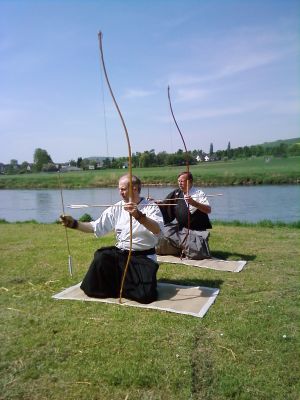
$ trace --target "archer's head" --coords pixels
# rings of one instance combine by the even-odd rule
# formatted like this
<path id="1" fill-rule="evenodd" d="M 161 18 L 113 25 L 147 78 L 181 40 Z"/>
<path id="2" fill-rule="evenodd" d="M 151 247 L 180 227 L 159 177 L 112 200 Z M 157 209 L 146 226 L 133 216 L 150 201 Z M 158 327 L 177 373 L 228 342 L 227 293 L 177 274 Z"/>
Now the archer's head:
<path id="1" fill-rule="evenodd" d="M 128 202 L 130 197 L 130 174 L 127 174 L 120 177 L 118 186 L 119 190 L 121 196 L 125 202 Z M 141 191 L 141 181 L 138 177 L 133 175 L 132 178 L 132 201 L 136 201 L 139 197 L 139 195 Z"/>
<path id="2" fill-rule="evenodd" d="M 184 171 L 185 172 L 181 172 L 177 177 L 178 183 L 179 188 L 185 193 L 187 193 L 190 188 L 192 187 L 193 183 L 193 176 L 190 172 Z"/>

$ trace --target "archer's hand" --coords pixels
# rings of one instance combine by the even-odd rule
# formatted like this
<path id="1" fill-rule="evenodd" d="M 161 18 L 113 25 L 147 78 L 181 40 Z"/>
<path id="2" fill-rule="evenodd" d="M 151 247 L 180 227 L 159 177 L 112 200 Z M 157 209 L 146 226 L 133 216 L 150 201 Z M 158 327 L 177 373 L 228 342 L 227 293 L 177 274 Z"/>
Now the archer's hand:
<path id="1" fill-rule="evenodd" d="M 75 223 L 75 219 L 71 216 L 65 215 L 60 215 L 60 221 L 62 225 L 69 228 L 73 228 Z"/>
<path id="2" fill-rule="evenodd" d="M 138 208 L 137 204 L 132 202 L 129 202 L 125 204 L 124 209 L 125 210 L 135 218 L 140 214 Z"/>
<path id="3" fill-rule="evenodd" d="M 193 205 L 194 201 L 192 197 L 188 194 L 184 194 L 184 198 L 187 203 L 191 205 Z"/>

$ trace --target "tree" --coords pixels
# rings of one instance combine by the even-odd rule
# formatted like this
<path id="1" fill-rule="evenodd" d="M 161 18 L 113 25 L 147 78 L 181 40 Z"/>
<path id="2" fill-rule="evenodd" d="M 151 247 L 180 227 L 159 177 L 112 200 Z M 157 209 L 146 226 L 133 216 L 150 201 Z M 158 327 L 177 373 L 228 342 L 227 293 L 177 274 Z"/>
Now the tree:
<path id="1" fill-rule="evenodd" d="M 149 153 L 150 161 L 150 166 L 152 166 L 156 165 L 156 157 L 155 150 L 153 149 L 151 149 Z"/>
<path id="2" fill-rule="evenodd" d="M 9 174 L 14 174 L 18 172 L 18 167 L 19 169 L 18 162 L 16 159 L 12 159 L 11 158 L 10 163 L 6 169 L 6 172 Z"/>
<path id="3" fill-rule="evenodd" d="M 80 168 L 82 167 L 82 161 L 83 161 L 82 157 L 78 157 L 76 165 L 79 169 Z"/>
<path id="4" fill-rule="evenodd" d="M 110 158 L 106 157 L 103 161 L 103 165 L 102 163 L 103 168 L 106 168 L 107 169 L 111 167 L 111 162 Z"/>
<path id="5" fill-rule="evenodd" d="M 300 143 L 295 143 L 291 145 L 288 149 L 288 154 L 292 156 L 299 156 L 300 154 Z"/>
<path id="6" fill-rule="evenodd" d="M 24 161 L 20 166 L 20 173 L 26 173 L 31 172 L 29 163 L 26 161 Z"/>
<path id="7" fill-rule="evenodd" d="M 226 154 L 229 160 L 230 159 L 233 157 L 233 153 L 234 153 L 232 149 L 231 148 L 231 144 L 229 140 L 227 147 L 227 149 Z"/>
<path id="8" fill-rule="evenodd" d="M 37 148 L 34 153 L 34 157 L 33 158 L 36 168 L 36 170 L 40 172 L 45 164 L 52 163 L 53 163 L 51 158 L 49 154 L 48 154 L 46 150 L 39 148 Z"/>
<path id="9" fill-rule="evenodd" d="M 257 157 L 264 155 L 264 150 L 262 146 L 260 145 L 254 145 L 256 146 L 251 146 L 252 151 L 252 155 L 259 156 Z"/>
<path id="10" fill-rule="evenodd" d="M 244 157 L 248 158 L 249 157 L 252 155 L 251 151 L 249 147 L 250 146 L 244 146 L 243 149 Z"/>
<path id="11" fill-rule="evenodd" d="M 159 166 L 167 165 L 167 153 L 164 151 L 160 152 L 159 152 L 156 157 L 158 167 Z"/>
<path id="12" fill-rule="evenodd" d="M 244 156 L 244 152 L 243 147 L 240 147 L 236 148 L 233 150 L 234 154 L 235 157 L 238 158 L 242 158 Z"/>
<path id="13" fill-rule="evenodd" d="M 280 145 L 276 147 L 273 148 L 272 154 L 276 157 L 286 157 L 287 155 L 287 149 L 288 147 L 286 143 L 280 143 Z"/>
<path id="14" fill-rule="evenodd" d="M 149 167 L 150 165 L 151 159 L 150 154 L 147 150 L 146 152 L 142 153 L 140 159 L 140 167 L 144 168 L 145 167 Z"/>

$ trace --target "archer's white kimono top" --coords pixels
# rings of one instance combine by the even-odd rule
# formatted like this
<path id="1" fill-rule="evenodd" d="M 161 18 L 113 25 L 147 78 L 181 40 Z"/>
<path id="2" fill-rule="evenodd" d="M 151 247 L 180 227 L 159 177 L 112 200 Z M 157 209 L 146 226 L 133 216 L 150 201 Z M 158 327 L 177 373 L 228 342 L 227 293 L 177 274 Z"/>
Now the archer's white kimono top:
<path id="1" fill-rule="evenodd" d="M 100 237 L 114 230 L 115 230 L 117 242 L 116 247 L 125 250 L 129 250 L 130 246 L 130 213 L 124 210 L 125 202 L 122 200 L 106 209 L 97 220 L 90 222 L 93 227 L 95 236 Z M 132 220 L 132 250 L 137 251 L 147 250 L 155 247 L 161 234 L 154 234 L 151 232 L 141 224 L 133 217 Z M 148 217 L 152 219 L 158 223 L 162 232 L 164 226 L 162 214 L 158 206 L 151 202 L 143 198 L 138 205 L 138 209 Z M 152 206 L 146 206 L 150 204 Z"/>

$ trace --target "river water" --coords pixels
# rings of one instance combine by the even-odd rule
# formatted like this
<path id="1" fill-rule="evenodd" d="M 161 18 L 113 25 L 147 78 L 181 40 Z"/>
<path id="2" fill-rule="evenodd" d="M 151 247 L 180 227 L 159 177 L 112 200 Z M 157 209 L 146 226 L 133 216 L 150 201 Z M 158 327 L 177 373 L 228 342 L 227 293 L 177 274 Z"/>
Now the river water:
<path id="1" fill-rule="evenodd" d="M 218 220 L 227 221 L 238 220 L 244 222 L 256 222 L 267 219 L 273 221 L 292 222 L 300 220 L 300 185 L 266 185 L 260 186 L 216 187 L 203 189 L 208 195 L 222 194 L 222 196 L 209 197 L 209 201 L 212 207 L 211 220 Z M 62 211 L 62 203 L 60 190 L 0 190 L 0 219 L 4 219 L 10 222 L 33 220 L 44 223 L 50 223 L 57 220 Z M 98 189 L 87 189 L 63 190 L 63 201 L 66 214 L 70 214 L 77 218 L 88 212 L 94 220 L 103 212 L 104 208 L 68 209 L 69 204 L 111 204 L 121 199 L 117 189 L 111 188 L 100 188 Z M 156 199 L 162 199 L 174 188 L 170 187 L 145 187 L 142 192 L 143 197 L 151 196 Z"/>

